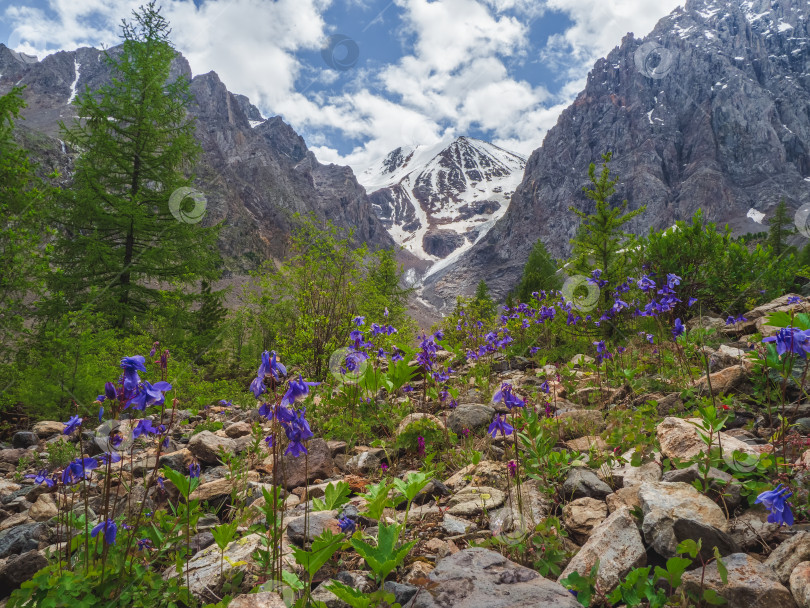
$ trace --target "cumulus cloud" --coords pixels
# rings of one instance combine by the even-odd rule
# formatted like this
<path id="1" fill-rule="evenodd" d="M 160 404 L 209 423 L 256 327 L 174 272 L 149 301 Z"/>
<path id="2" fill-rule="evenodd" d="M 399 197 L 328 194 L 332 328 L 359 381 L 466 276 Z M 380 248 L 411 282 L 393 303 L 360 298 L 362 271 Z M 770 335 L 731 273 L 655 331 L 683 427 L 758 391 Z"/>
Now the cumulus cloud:
<path id="1" fill-rule="evenodd" d="M 334 0 L 206 0 L 198 5 L 190 0 L 163 0 L 164 14 L 171 23 L 173 44 L 187 57 L 195 74 L 215 70 L 231 91 L 247 95 L 267 115 L 280 114 L 305 136 L 321 161 L 351 164 L 357 172 L 400 145 L 433 144 L 448 138 L 472 132 L 482 133 L 496 144 L 526 154 L 537 147 L 562 110 L 580 90 L 591 63 L 608 52 L 628 30 L 643 36 L 682 0 L 395 0 L 383 8 L 385 19 L 372 20 L 365 29 L 396 21 L 400 39 L 389 42 L 398 49 L 394 58 L 339 73 L 303 60 L 303 54 L 319 51 L 335 28 L 324 16 Z M 14 30 L 9 40 L 21 51 L 41 55 L 61 49 L 118 44 L 119 24 L 144 0 L 22 0 L 0 15 Z M 544 48 L 533 47 L 532 30 L 548 11 L 566 14 L 572 25 L 550 36 Z M 526 67 L 538 55 L 563 78 L 552 94 Z M 335 7 L 361 7 L 373 12 L 381 6 L 371 0 L 335 0 Z"/>

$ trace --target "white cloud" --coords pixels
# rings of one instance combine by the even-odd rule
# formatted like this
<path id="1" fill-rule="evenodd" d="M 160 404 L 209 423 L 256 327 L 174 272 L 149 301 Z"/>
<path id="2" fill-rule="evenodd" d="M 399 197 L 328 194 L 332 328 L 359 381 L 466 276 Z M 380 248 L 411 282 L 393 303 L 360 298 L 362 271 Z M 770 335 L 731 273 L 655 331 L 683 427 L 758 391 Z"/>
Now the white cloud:
<path id="1" fill-rule="evenodd" d="M 164 13 L 171 24 L 174 44 L 188 59 L 195 74 L 215 70 L 230 90 L 247 95 L 266 114 L 279 114 L 304 135 L 321 161 L 348 163 L 359 171 L 401 144 L 429 143 L 483 129 L 497 145 L 527 154 L 537 147 L 562 110 L 582 88 L 591 63 L 614 47 L 628 30 L 644 36 L 659 19 L 683 2 L 676 0 L 398 0 L 384 9 L 386 24 L 397 18 L 404 53 L 391 63 L 343 72 L 330 71 L 321 65 L 307 65 L 299 52 L 318 50 L 336 27 L 323 18 L 333 0 L 206 0 L 198 7 L 190 0 L 163 0 Z M 119 23 L 145 0 L 47 0 L 48 11 L 17 5 L 0 14 L 24 41 L 19 50 L 41 55 L 61 49 L 118 44 Z M 514 68 L 539 55 L 556 68 L 565 80 L 554 96 L 542 85 L 516 76 Z M 565 12 L 574 25 L 550 37 L 546 49 L 531 48 L 531 27 L 547 11 Z M 347 154 L 341 156 L 325 135 L 336 130 L 357 146 Z M 371 0 L 337 0 L 373 11 L 377 9 Z M 338 93 L 324 93 L 321 84 L 327 84 Z"/>

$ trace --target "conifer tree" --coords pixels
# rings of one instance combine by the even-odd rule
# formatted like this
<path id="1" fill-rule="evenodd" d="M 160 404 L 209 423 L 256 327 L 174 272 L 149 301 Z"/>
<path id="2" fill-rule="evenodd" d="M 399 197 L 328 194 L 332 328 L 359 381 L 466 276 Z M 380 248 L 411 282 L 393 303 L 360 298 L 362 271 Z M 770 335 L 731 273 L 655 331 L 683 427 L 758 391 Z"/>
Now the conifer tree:
<path id="1" fill-rule="evenodd" d="M 475 293 L 471 302 L 471 307 L 476 315 L 485 318 L 491 317 L 494 311 L 495 305 L 486 282 L 482 279 L 478 284 Z"/>
<path id="2" fill-rule="evenodd" d="M 645 210 L 646 206 L 627 212 L 627 199 L 615 207 L 608 201 L 616 191 L 617 176 L 612 179 L 608 165 L 613 155 L 609 152 L 602 156 L 603 161 L 601 172 L 597 178 L 595 164 L 592 162 L 587 173 L 592 186 L 583 188 L 585 195 L 595 203 L 595 211 L 589 214 L 573 207 L 569 209 L 581 219 L 577 235 L 571 242 L 573 246 L 572 268 L 578 272 L 588 274 L 594 269 L 601 269 L 602 279 L 607 281 L 608 289 L 603 289 L 600 296 L 603 307 L 610 298 L 610 290 L 626 277 L 630 259 L 628 242 L 633 236 L 622 230 L 622 226 Z"/>
<path id="3" fill-rule="evenodd" d="M 53 191 L 37 177 L 26 152 L 18 146 L 13 137 L 15 122 L 25 104 L 21 96 L 22 88 L 15 87 L 7 94 L 0 97 L 0 219 L 0 312 L 0 361 L 10 352 L 9 347 L 14 335 L 22 329 L 25 319 L 32 316 L 31 305 L 41 293 L 48 266 L 50 248 L 45 244 L 52 232 L 45 227 L 45 216 Z"/>
<path id="4" fill-rule="evenodd" d="M 216 246 L 217 228 L 204 228 L 200 223 L 205 204 L 204 197 L 188 193 L 190 179 L 186 176 L 200 152 L 194 137 L 194 124 L 186 112 L 191 98 L 186 77 L 171 77 L 171 64 L 176 54 L 169 40 L 169 25 L 152 2 L 133 13 L 134 21 L 122 23 L 123 44 L 105 55 L 112 72 L 111 83 L 94 92 L 87 90 L 76 99 L 78 118 L 70 127 L 62 126 L 65 140 L 79 151 L 73 184 L 60 215 L 65 234 L 58 244 L 60 267 L 52 286 L 55 303 L 67 305 L 68 310 L 89 309 L 104 313 L 114 327 L 125 327 L 132 318 L 147 311 L 160 299 L 161 289 L 184 295 L 181 299 L 189 305 L 194 296 L 185 294 L 184 285 L 216 277 L 219 255 Z"/>
<path id="5" fill-rule="evenodd" d="M 559 289 L 562 285 L 562 281 L 557 271 L 557 265 L 548 252 L 542 240 L 538 239 L 531 251 L 523 271 L 522 278 L 515 290 L 515 294 L 520 302 L 527 302 L 532 298 L 531 293 L 543 290 Z"/>
<path id="6" fill-rule="evenodd" d="M 780 201 L 775 209 L 773 214 L 766 222 L 769 226 L 767 242 L 776 256 L 781 256 L 789 250 L 794 251 L 796 250 L 787 246 L 786 239 L 797 231 L 793 226 L 793 220 L 789 215 L 786 203 L 783 197 Z"/>

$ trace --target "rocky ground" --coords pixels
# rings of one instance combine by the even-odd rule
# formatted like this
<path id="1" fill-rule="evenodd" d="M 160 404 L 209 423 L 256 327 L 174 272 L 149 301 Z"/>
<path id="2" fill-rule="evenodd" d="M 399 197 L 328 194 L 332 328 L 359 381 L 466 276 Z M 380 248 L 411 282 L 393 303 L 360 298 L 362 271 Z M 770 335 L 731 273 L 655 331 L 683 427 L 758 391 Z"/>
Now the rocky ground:
<path id="1" fill-rule="evenodd" d="M 810 529 L 796 506 L 807 500 L 804 484 L 810 452 L 803 453 L 810 417 L 810 404 L 799 403 L 789 412 L 801 439 L 788 454 L 782 441 L 771 441 L 774 430 L 768 417 L 744 407 L 752 386 L 754 367 L 744 356 L 751 347 L 745 336 L 774 333 L 764 322 L 766 312 L 788 308 L 784 298 L 745 314 L 747 321 L 726 329 L 720 320 L 703 319 L 723 327 L 728 343 L 711 350 L 711 390 L 717 395 L 729 395 L 735 417 L 713 440 L 723 448 L 727 466 L 709 470 L 710 491 L 699 492 L 692 483 L 703 476 L 697 464 L 677 469 L 671 463 L 690 460 L 705 450 L 692 413 L 686 412 L 679 392 L 635 395 L 628 387 L 601 390 L 586 367 L 587 357 L 579 354 L 572 363 L 581 388 L 571 391 L 552 381 L 553 416 L 559 420 L 556 450 L 581 454 L 556 488 L 544 487 L 539 479 L 522 478 L 519 492 L 510 472 L 511 438 L 492 439 L 485 433 L 501 404 L 484 403 L 478 388 L 469 388 L 453 410 L 413 413 L 400 423 L 398 434 L 423 417 L 468 437 L 484 458 L 431 480 L 413 502 L 404 539 L 417 541 L 405 563 L 384 585 L 404 607 L 579 606 L 576 597 L 558 582 L 574 572 L 586 574 L 599 559 L 598 588 L 608 595 L 634 567 L 664 565 L 684 539 L 700 540 L 707 567 L 692 568 L 683 575 L 684 589 L 714 588 L 730 607 L 810 607 Z M 238 608 L 284 606 L 284 600 L 271 592 L 246 593 L 264 582 L 253 556 L 262 535 L 248 532 L 249 523 L 261 521 L 262 489 L 272 481 L 273 457 L 250 458 L 238 475 L 221 463 L 221 453 L 243 453 L 269 425 L 256 411 L 213 406 L 201 417 L 179 409 L 164 415 L 188 421 L 163 450 L 158 463 L 185 474 L 193 461 L 202 465 L 201 483 L 192 496 L 207 506 L 190 539 L 195 553 L 188 565 L 191 591 L 206 603 L 220 600 L 224 581 L 241 569 L 246 575 L 231 606 Z M 361 515 L 366 502 L 357 495 L 384 475 L 405 477 L 422 463 L 412 454 L 315 438 L 308 443 L 308 457 L 284 460 L 285 509 L 283 550 L 287 570 L 301 571 L 290 554 L 294 546 L 304 546 L 325 529 L 339 532 L 339 518 L 351 518 L 366 535 L 374 538 L 379 523 Z M 63 422 L 41 421 L 0 447 L 0 596 L 6 597 L 47 563 L 47 555 L 61 549 L 54 526 L 58 507 L 69 500 L 59 490 L 23 476 L 42 469 L 34 457 L 55 451 L 52 445 L 80 439 L 63 435 Z M 750 506 L 744 483 L 727 471 L 743 471 L 747 454 L 755 459 L 773 453 L 789 455 L 797 523 L 789 527 L 769 523 L 763 505 Z M 631 463 L 632 453 L 599 458 L 611 449 L 607 439 L 615 416 L 652 399 L 658 404 L 653 448 Z M 178 497 L 153 487 L 147 496 L 138 481 L 155 469 L 155 454 L 138 446 L 122 463 L 122 481 L 136 481 L 116 506 L 118 516 L 138 509 L 143 501 L 150 513 Z M 568 536 L 559 538 L 565 553 L 558 576 L 546 576 L 507 557 L 531 564 L 539 548 L 520 544 L 521 532 L 532 531 L 552 514 L 560 519 Z M 367 592 L 375 588 L 362 558 L 349 552 L 324 566 L 316 576 L 313 597 L 330 607 L 347 606 L 320 583 L 333 579 Z M 210 529 L 229 518 L 235 500 L 244 501 L 249 515 L 240 537 L 225 549 L 224 576 L 220 576 L 221 558 Z M 526 359 L 498 362 L 498 381 L 509 381 L 519 393 L 539 383 L 549 370 L 537 369 Z M 353 496 L 338 510 L 313 511 L 312 499 L 322 497 L 329 482 L 348 482 Z M 381 522 L 403 522 L 406 502 L 384 510 Z M 95 441 L 97 432 L 84 430 L 81 438 L 87 455 L 102 453 Z M 100 488 L 93 487 L 89 504 L 91 521 L 102 509 Z M 727 583 L 723 583 L 713 554 L 715 546 L 727 570 Z M 222 430 L 191 431 L 214 420 L 223 422 Z M 708 392 L 706 377 L 694 381 L 695 388 Z M 495 536 L 504 542 L 477 547 Z"/>

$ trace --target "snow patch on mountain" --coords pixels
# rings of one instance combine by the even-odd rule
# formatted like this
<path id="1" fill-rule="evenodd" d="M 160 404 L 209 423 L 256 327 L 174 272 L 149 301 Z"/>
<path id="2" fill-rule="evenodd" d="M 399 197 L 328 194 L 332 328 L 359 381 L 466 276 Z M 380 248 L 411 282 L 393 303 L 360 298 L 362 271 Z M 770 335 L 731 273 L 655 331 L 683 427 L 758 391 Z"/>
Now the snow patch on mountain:
<path id="1" fill-rule="evenodd" d="M 360 174 L 358 180 L 367 190 L 375 210 L 397 243 L 421 259 L 434 262 L 427 275 L 451 264 L 485 235 L 506 211 L 513 193 L 522 180 L 526 158 L 479 139 L 461 137 L 429 146 L 399 147 Z"/>

